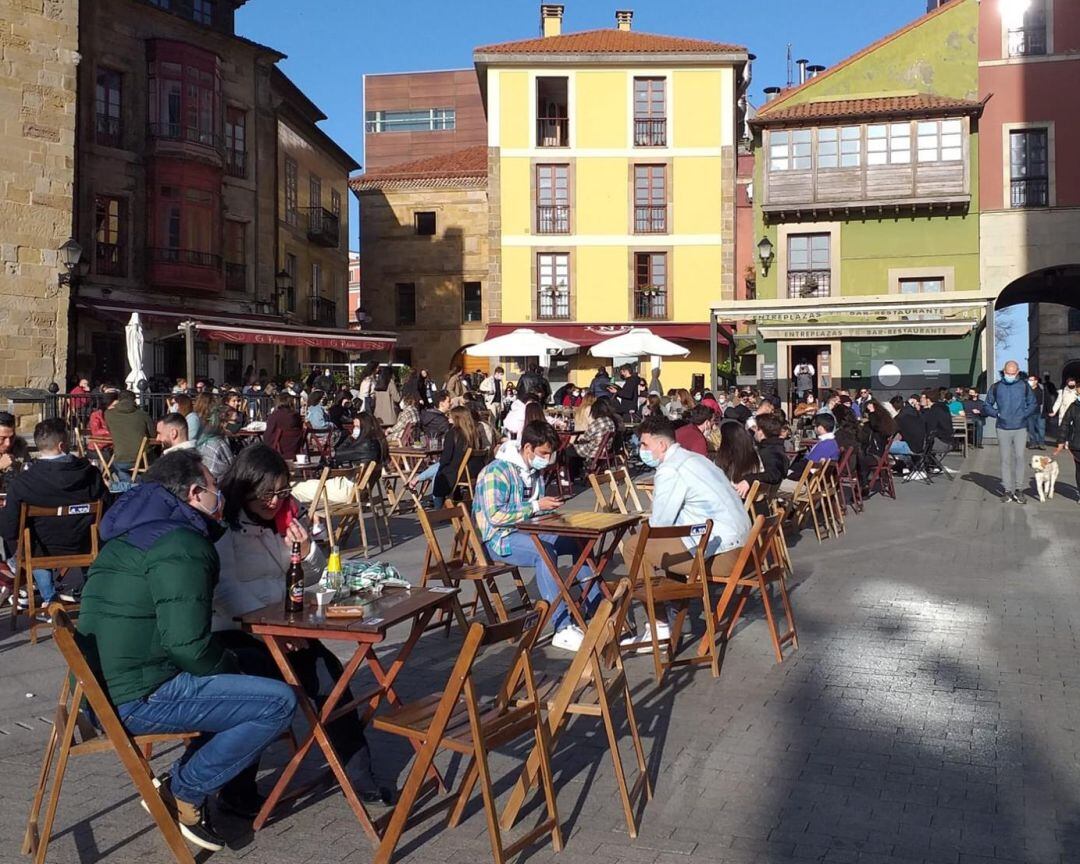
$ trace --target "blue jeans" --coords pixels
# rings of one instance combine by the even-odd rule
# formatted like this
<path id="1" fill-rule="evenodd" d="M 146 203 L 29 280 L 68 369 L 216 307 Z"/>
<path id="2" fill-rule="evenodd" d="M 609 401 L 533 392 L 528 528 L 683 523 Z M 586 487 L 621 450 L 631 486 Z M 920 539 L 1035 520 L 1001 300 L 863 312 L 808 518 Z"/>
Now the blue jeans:
<path id="1" fill-rule="evenodd" d="M 32 572 L 33 578 L 38 590 L 41 595 L 43 605 L 47 605 L 55 598 L 56 592 L 54 581 L 54 572 L 50 569 L 43 569 L 35 568 Z M 17 569 L 17 558 L 13 556 L 6 561 L 13 574 Z"/>
<path id="2" fill-rule="evenodd" d="M 1042 446 L 1045 442 L 1046 420 L 1045 416 L 1040 413 L 1028 418 L 1028 430 L 1029 444 L 1036 446 Z"/>
<path id="3" fill-rule="evenodd" d="M 553 629 L 557 632 L 571 623 L 569 612 L 562 601 L 555 575 L 551 573 L 531 536 L 514 531 L 509 536 L 510 551 L 505 555 L 500 555 L 488 545 L 488 551 L 495 560 L 535 569 L 537 587 L 543 599 L 551 603 L 559 602 L 552 615 Z M 581 551 L 581 545 L 572 538 L 541 534 L 540 540 L 554 562 L 558 563 L 559 557 L 565 555 L 577 558 Z M 601 594 L 598 584 L 593 583 L 586 600 L 586 608 L 591 612 L 599 602 Z M 577 579 L 582 582 L 592 577 L 591 568 L 586 564 L 579 573 Z"/>
<path id="4" fill-rule="evenodd" d="M 429 481 L 433 482 L 441 467 L 440 463 L 437 461 L 417 474 L 414 482 L 418 487 L 424 481 Z M 432 493 L 432 501 L 434 509 L 440 509 L 445 502 L 444 498 L 436 496 Z"/>
<path id="5" fill-rule="evenodd" d="M 218 789 L 252 762 L 289 727 L 296 707 L 296 697 L 291 687 L 283 682 L 255 676 L 225 674 L 199 677 L 183 672 L 161 685 L 149 696 L 120 705 L 116 711 L 125 728 L 134 735 L 189 731 L 208 733 L 191 744 L 172 768 L 171 790 L 177 799 L 201 807 L 207 795 Z"/>
<path id="6" fill-rule="evenodd" d="M 890 447 L 889 453 L 894 455 L 911 457 L 913 454 L 910 447 L 904 440 L 896 440 Z"/>
<path id="7" fill-rule="evenodd" d="M 114 461 L 110 469 L 115 479 L 121 482 L 130 483 L 132 479 L 131 473 L 135 463 L 118 463 Z"/>

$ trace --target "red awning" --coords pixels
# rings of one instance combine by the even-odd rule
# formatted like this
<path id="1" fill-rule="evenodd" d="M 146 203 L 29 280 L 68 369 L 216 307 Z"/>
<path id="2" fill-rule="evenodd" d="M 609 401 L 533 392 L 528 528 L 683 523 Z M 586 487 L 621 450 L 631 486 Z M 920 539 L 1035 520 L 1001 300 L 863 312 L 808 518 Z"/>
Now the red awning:
<path id="1" fill-rule="evenodd" d="M 584 347 L 589 347 L 607 339 L 624 334 L 635 327 L 648 329 L 658 336 L 677 342 L 698 341 L 708 342 L 710 338 L 710 328 L 708 323 L 693 324 L 665 323 L 629 325 L 625 324 L 593 324 L 533 322 L 513 324 L 493 324 L 488 327 L 485 338 L 489 339 L 507 334 L 519 328 L 527 328 L 578 344 Z M 723 336 L 718 334 L 717 343 L 724 345 L 728 342 Z"/>
<path id="2" fill-rule="evenodd" d="M 209 340 L 248 345 L 274 345 L 325 348 L 347 351 L 385 350 L 393 346 L 396 340 L 392 338 L 370 336 L 360 333 L 353 334 L 339 331 L 309 331 L 281 328 L 253 327 L 231 327 L 214 324 L 197 323 L 195 329 Z"/>

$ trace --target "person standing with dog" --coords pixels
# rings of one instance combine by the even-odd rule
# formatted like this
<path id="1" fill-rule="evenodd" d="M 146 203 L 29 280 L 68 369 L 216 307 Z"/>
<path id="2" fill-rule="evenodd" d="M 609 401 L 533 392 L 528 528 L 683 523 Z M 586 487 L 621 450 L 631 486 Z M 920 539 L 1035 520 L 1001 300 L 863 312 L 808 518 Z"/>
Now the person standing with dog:
<path id="1" fill-rule="evenodd" d="M 1028 419 L 1039 409 L 1034 392 L 1026 380 L 1020 377 L 1019 363 L 1010 359 L 1003 367 L 1001 378 L 989 388 L 985 401 L 987 415 L 996 418 L 998 440 L 1000 451 L 1003 490 L 1001 494 L 1001 502 L 1025 503 L 1024 492 L 1026 485 L 1025 453 L 1028 433 Z"/>

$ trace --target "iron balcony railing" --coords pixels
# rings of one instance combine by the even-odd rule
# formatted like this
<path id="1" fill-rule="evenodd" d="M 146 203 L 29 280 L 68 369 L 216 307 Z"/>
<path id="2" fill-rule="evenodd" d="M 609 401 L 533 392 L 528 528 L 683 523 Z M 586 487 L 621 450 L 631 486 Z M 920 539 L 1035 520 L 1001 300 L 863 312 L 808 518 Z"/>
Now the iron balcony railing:
<path id="1" fill-rule="evenodd" d="M 831 295 L 831 270 L 805 270 L 789 271 L 787 277 L 789 298 L 812 297 L 826 297 Z"/>
<path id="2" fill-rule="evenodd" d="M 570 317 L 569 291 L 564 288 L 540 288 L 538 292 L 537 310 L 539 318 L 548 319 L 566 319 Z"/>
<path id="3" fill-rule="evenodd" d="M 95 130 L 95 139 L 97 143 L 105 146 L 116 147 L 121 146 L 121 125 L 120 118 L 98 113 L 96 117 Z"/>
<path id="4" fill-rule="evenodd" d="M 98 275 L 118 277 L 126 276 L 125 258 L 122 247 L 118 244 L 111 243 L 97 242 L 95 256 L 95 269 Z"/>
<path id="5" fill-rule="evenodd" d="M 651 117 L 634 118 L 634 145 L 640 147 L 661 147 L 666 146 L 666 117 Z"/>
<path id="6" fill-rule="evenodd" d="M 661 320 L 668 318 L 666 291 L 652 286 L 635 289 L 634 298 L 634 314 L 636 319 Z"/>
<path id="7" fill-rule="evenodd" d="M 148 129 L 149 136 L 156 139 L 176 141 L 208 147 L 220 151 L 223 147 L 223 137 L 210 131 L 177 123 L 150 123 Z"/>
<path id="8" fill-rule="evenodd" d="M 221 256 L 201 251 L 168 247 L 154 247 L 149 250 L 151 261 L 159 263 L 168 263 L 183 264 L 220 269 L 222 261 Z"/>
<path id="9" fill-rule="evenodd" d="M 667 228 L 666 224 L 667 208 L 650 206 L 644 207 L 636 205 L 634 219 L 635 233 L 641 234 L 646 233 L 666 233 Z"/>
<path id="10" fill-rule="evenodd" d="M 306 209 L 308 221 L 308 238 L 313 242 L 330 247 L 335 247 L 339 245 L 339 217 L 332 212 L 321 207 L 310 207 Z"/>
<path id="11" fill-rule="evenodd" d="M 225 171 L 228 175 L 239 178 L 246 178 L 246 154 L 244 151 L 232 150 L 227 150 L 226 154 Z"/>
<path id="12" fill-rule="evenodd" d="M 1044 207 L 1049 206 L 1049 187 L 1047 178 L 1025 178 L 1011 180 L 1011 208 L 1021 208 Z"/>
<path id="13" fill-rule="evenodd" d="M 569 206 L 565 204 L 557 204 L 553 205 L 537 205 L 537 233 L 546 234 L 565 234 L 570 232 L 569 219 Z"/>
<path id="14" fill-rule="evenodd" d="M 550 117 L 538 117 L 536 123 L 537 135 L 536 139 L 538 147 L 569 147 L 569 118 L 564 116 L 552 116 Z"/>
<path id="15" fill-rule="evenodd" d="M 337 325 L 336 308 L 337 304 L 335 302 L 319 296 L 312 296 L 310 299 L 310 322 L 314 324 L 332 327 Z"/>

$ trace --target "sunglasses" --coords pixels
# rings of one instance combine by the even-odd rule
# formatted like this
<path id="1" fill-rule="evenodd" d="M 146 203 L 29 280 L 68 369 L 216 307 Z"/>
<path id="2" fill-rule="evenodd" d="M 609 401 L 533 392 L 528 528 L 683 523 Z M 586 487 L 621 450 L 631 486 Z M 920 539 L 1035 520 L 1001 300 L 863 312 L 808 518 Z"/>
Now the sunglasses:
<path id="1" fill-rule="evenodd" d="M 264 494 L 254 496 L 248 500 L 254 501 L 257 500 L 268 505 L 272 504 L 276 501 L 288 498 L 291 494 L 291 487 L 283 487 Z"/>

